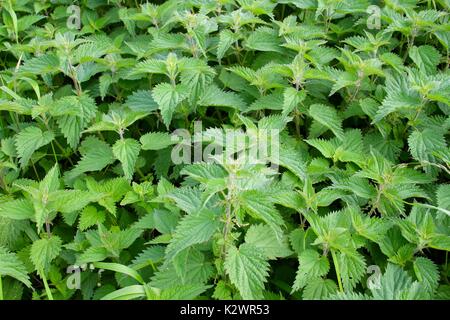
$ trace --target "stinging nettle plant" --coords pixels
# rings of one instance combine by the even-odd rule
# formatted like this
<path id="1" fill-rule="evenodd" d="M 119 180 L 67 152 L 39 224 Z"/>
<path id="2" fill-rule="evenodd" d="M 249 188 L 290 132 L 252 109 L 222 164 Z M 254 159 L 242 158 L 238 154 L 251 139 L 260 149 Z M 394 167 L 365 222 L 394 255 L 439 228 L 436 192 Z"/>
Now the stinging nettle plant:
<path id="1" fill-rule="evenodd" d="M 271 300 L 450 299 L 448 254 L 450 250 L 450 115 L 449 2 L 444 0 L 428 1 L 309 0 L 126 1 L 81 1 L 74 9 L 72 1 L 4 1 L 0 1 L 0 299 L 84 299 L 88 300 L 163 299 Z M 266 132 L 277 132 L 266 141 L 269 152 L 253 151 Z"/>

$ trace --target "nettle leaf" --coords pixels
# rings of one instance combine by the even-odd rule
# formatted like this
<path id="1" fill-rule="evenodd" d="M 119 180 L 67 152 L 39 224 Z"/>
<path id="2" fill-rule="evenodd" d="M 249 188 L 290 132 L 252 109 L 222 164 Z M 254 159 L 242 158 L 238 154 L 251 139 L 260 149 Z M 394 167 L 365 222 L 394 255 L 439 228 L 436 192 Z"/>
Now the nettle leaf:
<path id="1" fill-rule="evenodd" d="M 339 263 L 344 290 L 348 291 L 352 291 L 366 273 L 366 264 L 365 260 L 363 256 L 357 252 L 352 253 L 340 253 L 339 258 Z"/>
<path id="2" fill-rule="evenodd" d="M 247 106 L 243 99 L 239 95 L 234 92 L 229 92 L 221 90 L 214 84 L 209 86 L 205 89 L 197 103 L 201 106 L 211 106 L 228 107 L 242 111 L 246 110 Z"/>
<path id="3" fill-rule="evenodd" d="M 50 238 L 42 239 L 35 241 L 31 247 L 30 257 L 37 271 L 41 274 L 46 274 L 48 271 L 52 261 L 57 258 L 62 248 L 62 240 L 57 236 L 51 236 Z"/>
<path id="4" fill-rule="evenodd" d="M 117 159 L 121 162 L 125 177 L 130 180 L 131 180 L 134 172 L 136 161 L 140 151 L 141 146 L 139 142 L 134 139 L 129 138 L 127 139 L 120 139 L 113 145 L 112 150 L 115 157 Z"/>
<path id="5" fill-rule="evenodd" d="M 140 90 L 133 92 L 133 94 L 129 95 L 127 99 L 125 104 L 132 110 L 135 111 L 145 111 L 145 112 L 157 110 L 158 106 L 158 105 L 153 99 L 152 92 L 149 90 Z"/>
<path id="6" fill-rule="evenodd" d="M 308 300 L 322 300 L 328 298 L 332 294 L 336 293 L 337 289 L 337 285 L 334 281 L 330 279 L 325 279 L 320 278 L 309 281 L 303 292 L 303 299 Z"/>
<path id="7" fill-rule="evenodd" d="M 127 179 L 123 177 L 112 179 L 104 180 L 100 182 L 95 181 L 91 176 L 86 179 L 86 186 L 90 192 L 96 195 L 98 204 L 106 208 L 111 214 L 115 215 L 117 209 L 116 204 L 127 192 L 131 190 L 131 187 Z"/>
<path id="8" fill-rule="evenodd" d="M 59 71 L 60 64 L 60 60 L 58 56 L 54 54 L 45 54 L 38 57 L 35 57 L 29 60 L 27 60 L 21 69 L 22 72 L 27 73 L 31 73 L 37 75 L 43 75 L 49 73 L 53 73 Z"/>
<path id="9" fill-rule="evenodd" d="M 251 300 L 262 299 L 263 295 L 264 285 L 268 276 L 269 265 L 263 253 L 257 248 L 251 244 L 244 243 L 238 248 L 233 246 L 229 247 L 224 264 L 226 272 L 230 278 L 231 282 L 236 286 L 243 299 Z"/>
<path id="10" fill-rule="evenodd" d="M 433 74 L 436 72 L 436 68 L 440 61 L 441 56 L 438 50 L 431 46 L 427 45 L 425 45 L 418 47 L 414 46 L 410 49 L 409 54 L 410 57 L 419 68 L 422 71 L 427 74 Z"/>
<path id="11" fill-rule="evenodd" d="M 168 194 L 163 195 L 162 199 L 167 198 L 173 200 L 180 209 L 188 213 L 193 213 L 198 211 L 202 206 L 201 195 L 201 191 L 197 188 L 184 187 L 182 188 L 178 188 L 171 190 Z"/>
<path id="12" fill-rule="evenodd" d="M 268 259 L 273 259 L 286 257 L 291 255 L 293 252 L 290 250 L 287 237 L 285 236 L 280 240 L 269 226 L 259 224 L 261 225 L 252 225 L 248 230 L 245 237 L 245 242 L 251 244 L 262 251 Z"/>
<path id="13" fill-rule="evenodd" d="M 420 131 L 413 131 L 408 138 L 408 143 L 411 154 L 413 158 L 428 165 L 428 162 L 434 163 L 436 159 L 432 152 L 446 147 L 445 138 L 444 140 L 443 132 L 439 130 L 427 129 Z M 429 167 L 425 167 L 426 172 L 430 173 L 433 169 Z"/>
<path id="14" fill-rule="evenodd" d="M 441 185 L 439 186 L 436 194 L 437 198 L 438 207 L 445 209 L 450 211 L 450 184 L 445 184 L 447 185 Z"/>
<path id="15" fill-rule="evenodd" d="M 90 120 L 94 118 L 97 108 L 94 99 L 85 93 L 79 96 L 72 96 L 64 97 L 57 103 L 66 105 L 71 107 L 69 108 L 76 111 L 76 115 L 65 115 L 57 119 L 58 125 L 61 131 L 66 138 L 69 145 L 74 149 L 78 144 L 81 136 L 81 132 L 86 128 Z"/>
<path id="16" fill-rule="evenodd" d="M 141 136 L 140 141 L 143 150 L 158 150 L 165 149 L 165 148 L 177 143 L 177 139 L 173 139 L 173 138 L 169 133 L 163 132 L 151 132 Z"/>
<path id="17" fill-rule="evenodd" d="M 289 87 L 284 90 L 283 95 L 284 100 L 283 103 L 283 115 L 287 115 L 291 113 L 304 100 L 306 96 L 306 92 L 302 90 L 298 92 L 295 88 Z"/>
<path id="18" fill-rule="evenodd" d="M 378 110 L 374 118 L 373 123 L 377 123 L 392 113 L 407 110 L 416 110 L 422 106 L 422 100 L 418 92 L 413 90 L 411 84 L 408 83 L 406 74 L 396 75 L 389 75 L 386 80 L 386 89 L 387 95 L 383 101 L 382 106 Z"/>
<path id="19" fill-rule="evenodd" d="M 212 265 L 200 251 L 191 249 L 189 249 L 184 251 L 171 263 L 164 264 L 152 278 L 150 284 L 155 287 L 163 289 L 171 288 L 182 285 L 205 284 L 211 277 L 215 273 Z"/>
<path id="20" fill-rule="evenodd" d="M 282 233 L 281 226 L 285 224 L 280 214 L 275 207 L 267 198 L 262 192 L 255 190 L 243 191 L 239 196 L 242 208 L 244 209 L 251 215 L 258 219 L 262 220 L 268 224 L 272 229 L 275 233 L 277 238 L 281 238 Z"/>
<path id="21" fill-rule="evenodd" d="M 299 268 L 296 275 L 295 281 L 293 285 L 292 291 L 294 292 L 299 290 L 304 287 L 311 281 L 319 278 L 327 274 L 330 268 L 329 262 L 326 256 L 320 255 L 317 251 L 310 249 L 305 249 L 299 256 Z"/>
<path id="22" fill-rule="evenodd" d="M 72 170 L 65 173 L 70 180 L 86 172 L 96 171 L 100 171 L 110 164 L 114 163 L 114 156 L 111 148 L 106 142 L 102 141 L 95 137 L 89 135 L 81 144 L 79 150 L 81 154 L 81 158 Z"/>
<path id="23" fill-rule="evenodd" d="M 283 48 L 281 45 L 281 40 L 278 36 L 278 32 L 272 28 L 266 27 L 260 27 L 253 32 L 252 32 L 245 42 L 246 47 L 252 50 L 259 51 L 266 51 L 283 52 Z"/>
<path id="24" fill-rule="evenodd" d="M 337 112 L 334 108 L 325 105 L 319 104 L 312 104 L 309 109 L 309 115 L 315 120 L 332 131 L 336 137 L 342 140 L 343 138 L 342 120 L 339 116 Z"/>
<path id="25" fill-rule="evenodd" d="M 27 287 L 31 287 L 31 283 L 28 276 L 26 267 L 16 254 L 8 251 L 5 247 L 0 246 L 0 277 L 5 276 L 9 276 L 21 282 L 27 286 Z"/>
<path id="26" fill-rule="evenodd" d="M 31 157 L 35 151 L 51 142 L 54 138 L 53 132 L 49 131 L 43 132 L 39 127 L 31 126 L 24 129 L 17 134 L 15 138 L 15 143 L 17 150 L 18 155 L 20 159 L 19 161 L 22 167 L 25 167 L 28 163 Z"/>
<path id="27" fill-rule="evenodd" d="M 187 175 L 193 179 L 207 185 L 216 182 L 220 184 L 228 175 L 225 169 L 218 165 L 213 163 L 195 163 L 184 167 L 180 173 L 181 174 Z"/>
<path id="28" fill-rule="evenodd" d="M 87 206 L 81 211 L 78 227 L 79 230 L 83 231 L 89 228 L 105 221 L 106 217 L 106 215 L 104 211 L 99 211 L 93 206 Z"/>
<path id="29" fill-rule="evenodd" d="M 182 218 L 174 232 L 172 239 L 166 250 L 166 259 L 171 260 L 181 251 L 195 244 L 206 242 L 217 232 L 221 224 L 216 213 L 213 211 L 207 209 L 203 209 L 197 213 L 192 213 Z"/>
<path id="30" fill-rule="evenodd" d="M 51 202 L 48 207 L 53 210 L 58 211 L 62 213 L 70 213 L 75 211 L 80 210 L 85 206 L 91 202 L 97 201 L 101 196 L 101 195 L 91 193 L 87 191 L 81 190 L 59 190 L 50 194 L 48 198 Z"/>
<path id="31" fill-rule="evenodd" d="M 152 92 L 153 99 L 157 102 L 161 113 L 164 124 L 165 124 L 168 128 L 172 120 L 173 115 L 177 106 L 188 96 L 188 88 L 184 85 L 180 84 L 174 86 L 168 83 L 162 83 L 156 86 L 155 86 Z"/>
<path id="32" fill-rule="evenodd" d="M 10 201 L 0 202 L 0 217 L 5 217 L 10 219 L 19 220 L 33 219 L 34 215 L 34 209 L 33 204 L 30 200 L 26 199 L 18 199 Z"/>
<path id="33" fill-rule="evenodd" d="M 424 283 L 428 290 L 432 292 L 437 289 L 440 277 L 439 272 L 437 267 L 430 259 L 423 257 L 417 257 L 414 262 L 414 271 L 418 280 L 423 283 Z"/>
<path id="34" fill-rule="evenodd" d="M 379 286 L 374 286 L 370 289 L 373 295 L 373 298 L 377 300 L 405 300 L 413 298 L 416 294 L 420 296 L 424 299 L 428 296 L 426 287 L 421 287 L 419 283 L 413 281 L 406 271 L 396 265 L 389 263 L 384 274 L 381 276 Z"/>
<path id="35" fill-rule="evenodd" d="M 219 37 L 219 42 L 217 48 L 217 58 L 220 62 L 225 55 L 225 54 L 230 47 L 239 39 L 239 35 L 230 31 L 231 30 L 225 29 L 220 32 Z"/>

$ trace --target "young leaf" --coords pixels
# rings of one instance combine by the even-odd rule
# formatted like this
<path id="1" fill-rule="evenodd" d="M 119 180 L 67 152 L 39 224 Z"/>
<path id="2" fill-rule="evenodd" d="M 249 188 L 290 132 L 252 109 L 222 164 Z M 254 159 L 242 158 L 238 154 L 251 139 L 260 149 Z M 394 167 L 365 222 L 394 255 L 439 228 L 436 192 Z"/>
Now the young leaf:
<path id="1" fill-rule="evenodd" d="M 117 159 L 121 162 L 125 177 L 129 180 L 131 180 L 134 172 L 136 161 L 140 151 L 141 146 L 139 142 L 134 139 L 128 138 L 126 139 L 121 139 L 117 141 L 112 148 L 113 153 L 116 159 Z"/>
<path id="2" fill-rule="evenodd" d="M 168 128 L 172 120 L 173 114 L 176 108 L 188 95 L 188 91 L 185 85 L 178 85 L 174 86 L 168 83 L 162 83 L 153 88 L 152 94 L 153 99 L 157 102 L 162 116 L 163 121 L 167 128 Z"/>

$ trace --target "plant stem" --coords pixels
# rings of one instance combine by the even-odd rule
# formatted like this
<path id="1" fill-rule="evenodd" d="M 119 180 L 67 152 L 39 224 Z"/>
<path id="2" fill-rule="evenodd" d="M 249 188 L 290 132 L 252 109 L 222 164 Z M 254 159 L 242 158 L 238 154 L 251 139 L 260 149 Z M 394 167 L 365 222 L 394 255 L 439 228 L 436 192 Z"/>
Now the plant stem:
<path id="1" fill-rule="evenodd" d="M 50 222 L 47 220 L 45 222 L 46 230 L 48 238 L 52 237 L 51 236 Z"/>
<path id="2" fill-rule="evenodd" d="M 334 250 L 332 249 L 331 248 L 331 252 L 336 273 L 339 287 L 340 292 L 344 292 L 341 280 L 340 271 L 340 269 L 338 261 Z"/>
<path id="3" fill-rule="evenodd" d="M 53 153 L 55 160 L 56 163 L 58 163 L 58 161 L 56 153 L 54 146 L 53 141 L 51 141 L 51 145 Z"/>
<path id="4" fill-rule="evenodd" d="M 2 283 L 2 278 L 0 274 L 0 300 L 4 300 L 3 292 Z"/>
<path id="5" fill-rule="evenodd" d="M 54 300 L 46 278 L 44 272 L 41 272 L 41 276 L 43 281 L 46 293 L 49 300 Z"/>

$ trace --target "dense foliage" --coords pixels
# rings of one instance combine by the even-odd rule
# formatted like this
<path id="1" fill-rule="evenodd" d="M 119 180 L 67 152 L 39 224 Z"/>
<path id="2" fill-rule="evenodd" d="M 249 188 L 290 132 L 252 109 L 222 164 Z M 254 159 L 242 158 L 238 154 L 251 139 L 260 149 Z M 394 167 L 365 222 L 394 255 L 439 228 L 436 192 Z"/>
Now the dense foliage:
<path id="1" fill-rule="evenodd" d="M 448 252 L 450 248 L 450 65 L 449 0 L 176 0 L 147 2 L 126 0 L 1 0 L 0 13 L 0 299 L 324 299 L 450 299 Z M 211 142 L 226 149 L 228 157 L 215 156 L 190 163 L 173 161 L 175 151 L 205 147 Z M 256 159 L 242 156 L 265 129 L 280 133 L 269 141 L 278 154 Z M 192 135 L 182 143 L 171 135 L 178 128 Z M 231 133 L 238 143 L 230 144 L 224 137 Z"/>

